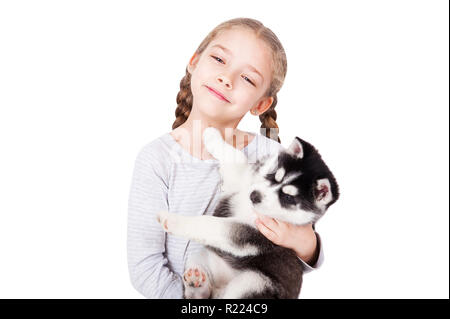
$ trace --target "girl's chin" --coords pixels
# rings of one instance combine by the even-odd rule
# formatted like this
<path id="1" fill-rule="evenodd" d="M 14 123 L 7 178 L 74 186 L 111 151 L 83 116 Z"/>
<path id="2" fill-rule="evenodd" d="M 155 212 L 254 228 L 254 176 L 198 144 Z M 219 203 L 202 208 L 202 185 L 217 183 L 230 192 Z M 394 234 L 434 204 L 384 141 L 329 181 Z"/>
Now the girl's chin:
<path id="1" fill-rule="evenodd" d="M 230 107 L 232 105 L 229 103 L 225 103 L 212 96 L 212 98 L 208 97 L 203 97 L 202 95 L 202 98 L 198 100 L 197 107 L 201 110 L 212 112 L 222 113 Z"/>

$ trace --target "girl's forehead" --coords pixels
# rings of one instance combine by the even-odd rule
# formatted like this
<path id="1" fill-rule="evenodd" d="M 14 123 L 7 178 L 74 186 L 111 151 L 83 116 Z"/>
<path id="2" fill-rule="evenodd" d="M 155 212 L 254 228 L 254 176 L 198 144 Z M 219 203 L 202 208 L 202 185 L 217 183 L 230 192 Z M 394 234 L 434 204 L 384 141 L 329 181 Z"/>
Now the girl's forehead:
<path id="1" fill-rule="evenodd" d="M 216 37 L 211 41 L 210 46 L 214 45 L 219 44 L 226 47 L 232 47 L 232 49 L 236 49 L 241 48 L 251 49 L 252 47 L 256 50 L 260 50 L 263 48 L 267 51 L 269 49 L 262 39 L 259 39 L 256 35 L 254 31 L 241 28 L 232 28 L 234 29 L 225 30 L 216 35 Z"/>

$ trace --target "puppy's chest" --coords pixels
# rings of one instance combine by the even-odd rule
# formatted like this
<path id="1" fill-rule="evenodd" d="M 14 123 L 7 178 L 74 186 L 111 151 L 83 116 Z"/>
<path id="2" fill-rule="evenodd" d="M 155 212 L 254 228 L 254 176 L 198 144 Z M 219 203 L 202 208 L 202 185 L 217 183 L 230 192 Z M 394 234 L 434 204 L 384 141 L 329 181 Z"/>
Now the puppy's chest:
<path id="1" fill-rule="evenodd" d="M 227 178 L 227 183 L 226 187 L 222 187 L 224 178 L 221 176 L 220 186 L 222 191 L 227 195 L 232 194 L 238 192 L 244 192 L 249 190 L 252 184 L 260 182 L 263 178 L 257 174 L 251 165 L 247 165 L 245 169 L 239 171 L 239 174 L 230 174 L 226 177 L 233 176 L 233 178 Z M 223 175 L 228 175 L 227 170 L 233 169 L 233 166 L 227 168 L 220 173 Z"/>

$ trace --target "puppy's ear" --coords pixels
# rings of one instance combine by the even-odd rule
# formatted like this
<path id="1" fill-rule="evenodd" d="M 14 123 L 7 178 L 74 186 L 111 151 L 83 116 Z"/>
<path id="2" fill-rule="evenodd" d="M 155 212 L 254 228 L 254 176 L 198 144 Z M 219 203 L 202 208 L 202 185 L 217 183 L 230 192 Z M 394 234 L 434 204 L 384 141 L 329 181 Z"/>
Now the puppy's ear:
<path id="1" fill-rule="evenodd" d="M 293 156 L 301 159 L 304 155 L 303 147 L 298 137 L 296 137 L 291 143 L 287 150 L 287 152 Z"/>
<path id="2" fill-rule="evenodd" d="M 316 181 L 316 185 L 314 191 L 314 195 L 316 203 L 319 207 L 323 208 L 327 207 L 325 206 L 332 201 L 333 197 L 329 180 L 327 178 L 323 178 Z"/>

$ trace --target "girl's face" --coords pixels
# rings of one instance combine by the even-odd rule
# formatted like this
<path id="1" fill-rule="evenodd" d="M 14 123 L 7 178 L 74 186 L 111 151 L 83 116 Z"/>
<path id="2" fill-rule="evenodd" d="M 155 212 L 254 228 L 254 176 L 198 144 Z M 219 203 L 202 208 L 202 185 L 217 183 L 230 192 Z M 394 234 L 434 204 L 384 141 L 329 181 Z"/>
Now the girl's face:
<path id="1" fill-rule="evenodd" d="M 191 75 L 191 88 L 193 96 L 193 109 L 212 119 L 231 125 L 237 124 L 240 120 L 249 110 L 256 111 L 260 114 L 269 108 L 273 101 L 272 97 L 263 96 L 271 83 L 272 61 L 270 48 L 261 40 L 256 38 L 253 31 L 240 28 L 234 28 L 222 32 L 212 41 L 201 55 L 194 54 L 188 66 L 188 70 Z M 219 97 L 211 91 L 211 88 L 223 96 L 226 100 Z"/>

